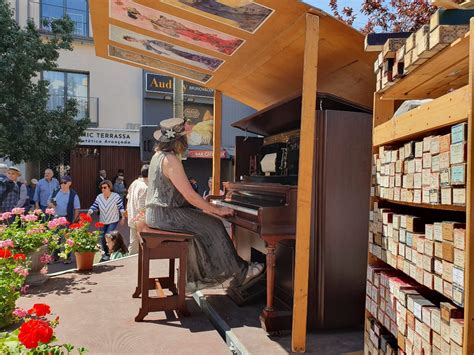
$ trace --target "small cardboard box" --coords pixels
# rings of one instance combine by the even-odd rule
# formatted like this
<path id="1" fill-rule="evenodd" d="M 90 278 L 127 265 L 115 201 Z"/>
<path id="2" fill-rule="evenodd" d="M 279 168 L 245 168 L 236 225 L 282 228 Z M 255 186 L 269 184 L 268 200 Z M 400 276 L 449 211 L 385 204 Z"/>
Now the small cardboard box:
<path id="1" fill-rule="evenodd" d="M 451 185 L 457 185 L 455 186 L 465 185 L 466 183 L 466 164 L 459 164 L 455 165 L 452 165 L 450 170 L 450 177 Z"/>
<path id="2" fill-rule="evenodd" d="M 454 261 L 454 245 L 452 242 L 444 241 L 442 242 L 443 246 L 443 260 L 453 263 Z"/>
<path id="3" fill-rule="evenodd" d="M 451 319 L 450 322 L 450 334 L 451 340 L 458 344 L 462 346 L 463 342 L 464 319 Z"/>
<path id="4" fill-rule="evenodd" d="M 451 127 L 451 140 L 452 144 L 463 142 L 467 140 L 467 124 L 465 123 L 461 123 L 459 124 Z"/>
<path id="5" fill-rule="evenodd" d="M 465 229 L 463 228 L 456 228 L 453 230 L 454 244 L 455 248 L 462 250 L 466 249 L 465 248 Z"/>
<path id="6" fill-rule="evenodd" d="M 441 319 L 444 323 L 449 325 L 452 318 L 453 319 L 462 319 L 463 317 L 463 310 L 447 302 L 441 302 L 440 305 Z M 445 339 L 445 340 L 449 341 L 449 339 Z"/>

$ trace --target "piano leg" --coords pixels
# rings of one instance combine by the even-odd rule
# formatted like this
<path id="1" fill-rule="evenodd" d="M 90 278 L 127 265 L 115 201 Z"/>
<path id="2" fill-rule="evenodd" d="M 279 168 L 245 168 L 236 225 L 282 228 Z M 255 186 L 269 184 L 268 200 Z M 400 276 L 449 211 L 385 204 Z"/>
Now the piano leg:
<path id="1" fill-rule="evenodd" d="M 267 242 L 266 266 L 267 280 L 267 299 L 266 306 L 261 313 L 260 318 L 261 325 L 264 330 L 271 334 L 282 332 L 282 331 L 291 329 L 292 321 L 292 316 L 291 312 L 274 310 L 274 293 L 275 277 L 276 257 L 275 253 L 277 244 L 277 241 L 272 241 L 266 240 Z"/>

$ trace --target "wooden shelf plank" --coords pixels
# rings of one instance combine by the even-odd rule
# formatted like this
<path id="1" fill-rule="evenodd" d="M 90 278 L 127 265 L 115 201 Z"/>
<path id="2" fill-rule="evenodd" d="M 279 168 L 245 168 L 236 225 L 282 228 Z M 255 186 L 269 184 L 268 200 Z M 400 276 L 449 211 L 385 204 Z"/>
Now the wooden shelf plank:
<path id="1" fill-rule="evenodd" d="M 378 198 L 378 200 L 400 205 L 408 206 L 412 207 L 423 208 L 438 210 L 450 211 L 454 211 L 465 212 L 466 210 L 466 206 L 452 205 L 439 205 L 431 204 L 419 203 L 415 203 L 400 201 Z"/>
<path id="2" fill-rule="evenodd" d="M 468 70 L 469 62 L 469 33 L 457 40 L 434 56 L 429 60 L 415 69 L 406 76 L 384 90 L 379 92 L 382 96 L 382 99 L 404 100 L 411 99 L 416 99 L 433 98 L 433 92 L 442 93 L 446 93 L 450 90 L 458 88 L 467 84 L 469 80 Z"/>
<path id="3" fill-rule="evenodd" d="M 420 137 L 424 133 L 455 124 L 467 120 L 470 104 L 470 91 L 468 85 L 464 87 L 438 98 L 430 102 L 375 127 L 373 133 L 373 145 L 378 146 L 394 142 L 400 140 L 405 140 L 416 136 Z"/>

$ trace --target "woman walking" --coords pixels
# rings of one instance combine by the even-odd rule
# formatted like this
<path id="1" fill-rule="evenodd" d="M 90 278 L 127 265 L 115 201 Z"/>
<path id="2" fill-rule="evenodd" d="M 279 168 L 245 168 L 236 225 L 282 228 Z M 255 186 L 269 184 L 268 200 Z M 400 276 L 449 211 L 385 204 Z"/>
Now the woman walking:
<path id="1" fill-rule="evenodd" d="M 110 256 L 110 253 L 107 246 L 105 238 L 105 234 L 115 230 L 120 220 L 120 224 L 124 224 L 125 220 L 124 211 L 124 206 L 121 197 L 116 193 L 112 191 L 112 183 L 108 180 L 103 180 L 99 186 L 101 193 L 96 198 L 93 204 L 89 209 L 88 214 L 91 215 L 98 210 L 100 214 L 99 221 L 104 225 L 101 229 L 101 235 L 100 239 L 102 248 L 104 252 L 101 261 L 109 260 Z"/>
<path id="2" fill-rule="evenodd" d="M 205 201 L 199 194 L 194 191 L 184 170 L 180 157 L 185 152 L 187 145 L 183 120 L 178 118 L 165 120 L 160 123 L 161 129 L 156 132 L 154 136 L 158 141 L 156 152 L 151 161 L 149 171 L 149 185 L 147 193 L 145 219 L 148 226 L 166 230 L 187 232 L 195 235 L 190 244 L 188 255 L 188 290 L 204 287 L 221 282 L 233 277 L 233 287 L 247 282 L 263 271 L 263 264 L 249 264 L 238 255 L 220 219 L 210 215 L 209 213 L 223 217 L 232 215 L 234 210 L 227 208 L 219 208 Z"/>

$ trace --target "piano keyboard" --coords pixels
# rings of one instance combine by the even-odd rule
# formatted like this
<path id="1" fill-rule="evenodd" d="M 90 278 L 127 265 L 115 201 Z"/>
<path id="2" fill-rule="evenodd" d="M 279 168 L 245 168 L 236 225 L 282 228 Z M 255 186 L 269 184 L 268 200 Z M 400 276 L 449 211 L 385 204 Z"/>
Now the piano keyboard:
<path id="1" fill-rule="evenodd" d="M 258 209 L 253 209 L 241 206 L 228 202 L 220 200 L 213 200 L 212 203 L 216 205 L 230 208 L 234 210 L 249 214 L 256 216 L 258 215 Z"/>

